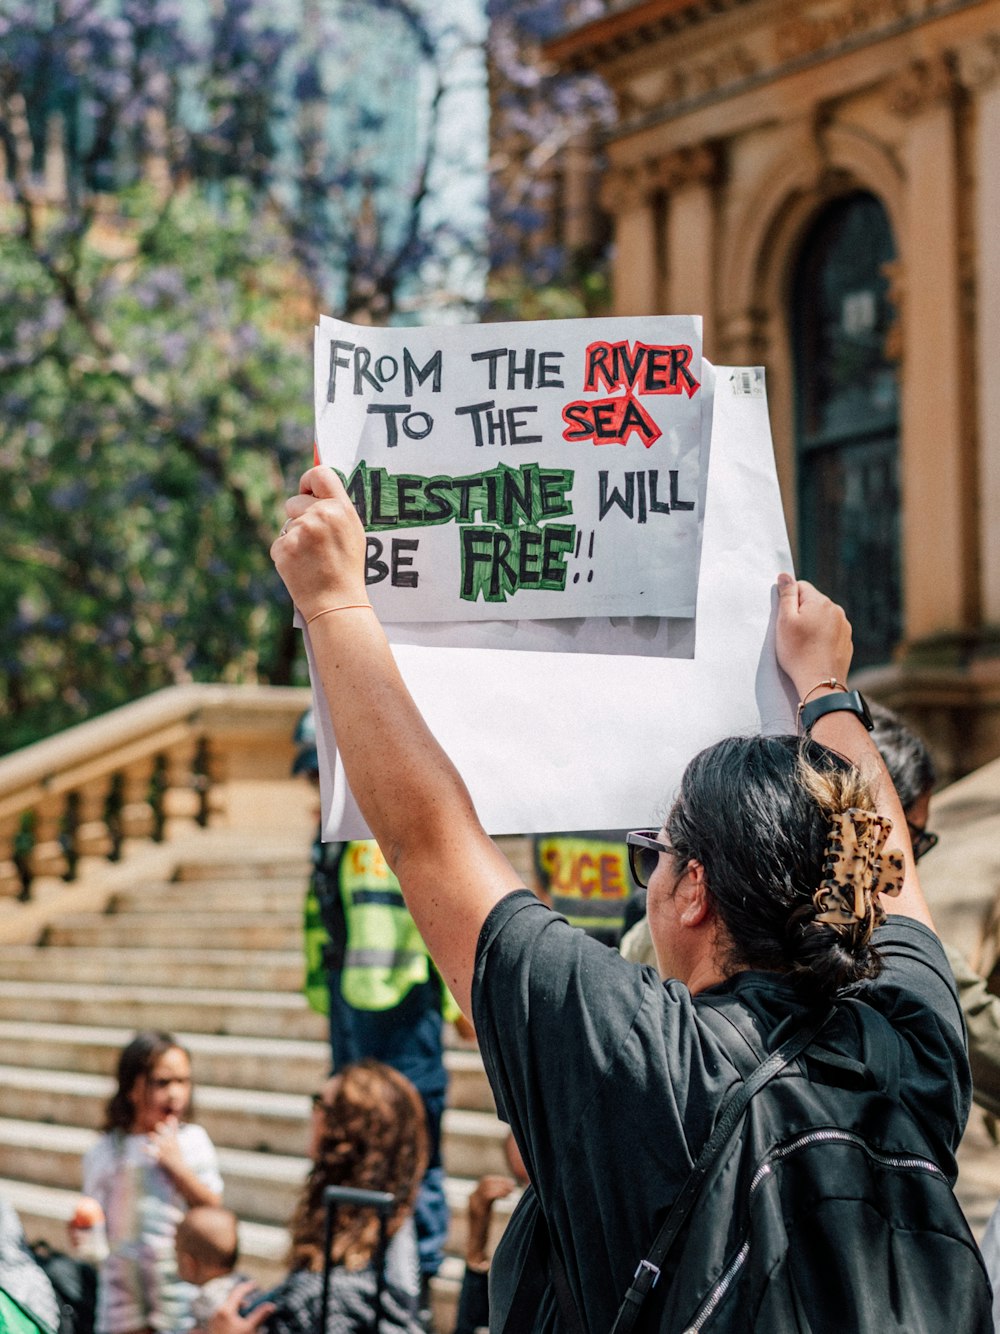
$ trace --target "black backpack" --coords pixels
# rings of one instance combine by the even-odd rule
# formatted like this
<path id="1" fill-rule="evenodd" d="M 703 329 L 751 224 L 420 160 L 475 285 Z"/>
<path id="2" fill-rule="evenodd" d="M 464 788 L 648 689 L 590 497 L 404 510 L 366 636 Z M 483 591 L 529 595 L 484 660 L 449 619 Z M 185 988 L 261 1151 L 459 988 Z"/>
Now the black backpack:
<path id="1" fill-rule="evenodd" d="M 726 1043 L 746 1081 L 718 1116 L 716 1129 L 649 1254 L 640 1264 L 614 1327 L 617 1334 L 630 1330 L 677 1334 L 933 1334 L 993 1334 L 992 1296 L 982 1258 L 950 1186 L 921 1130 L 899 1101 L 896 1050 L 883 1017 L 865 1005 L 842 999 L 823 1023 L 774 1033 L 772 1046 L 784 1041 L 780 1052 L 767 1053 L 745 1008 L 736 998 L 714 998 L 699 1008 L 707 1023 Z M 865 1050 L 880 1052 L 878 1081 L 850 1052 L 857 1044 L 836 1042 L 846 1023 L 864 1025 Z"/>
<path id="2" fill-rule="evenodd" d="M 37 1262 L 47 1276 L 55 1292 L 59 1309 L 59 1324 L 57 1334 L 93 1334 L 96 1310 L 97 1284 L 97 1270 L 93 1265 L 53 1248 L 42 1239 L 31 1244 L 30 1248 Z"/>

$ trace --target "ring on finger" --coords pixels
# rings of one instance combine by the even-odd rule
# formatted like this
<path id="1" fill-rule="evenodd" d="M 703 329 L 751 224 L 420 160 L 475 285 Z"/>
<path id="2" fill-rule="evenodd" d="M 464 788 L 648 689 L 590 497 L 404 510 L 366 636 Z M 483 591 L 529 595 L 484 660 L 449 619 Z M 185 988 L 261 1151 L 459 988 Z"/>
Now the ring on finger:
<path id="1" fill-rule="evenodd" d="M 279 537 L 282 537 L 286 535 L 290 526 L 293 521 L 291 518 L 285 520 L 279 533 Z"/>

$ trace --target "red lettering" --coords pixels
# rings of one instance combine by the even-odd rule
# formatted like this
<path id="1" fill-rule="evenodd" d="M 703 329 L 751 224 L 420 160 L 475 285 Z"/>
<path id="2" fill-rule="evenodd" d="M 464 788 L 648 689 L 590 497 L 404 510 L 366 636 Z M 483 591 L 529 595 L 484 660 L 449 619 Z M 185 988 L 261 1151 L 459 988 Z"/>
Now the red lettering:
<path id="1" fill-rule="evenodd" d="M 619 855 L 606 853 L 600 856 L 600 873 L 601 897 L 620 897 L 625 895 L 625 887 L 622 876 L 622 862 Z"/>
<path id="2" fill-rule="evenodd" d="M 565 405 L 562 415 L 568 427 L 562 434 L 567 441 L 591 440 L 595 445 L 612 444 L 626 444 L 632 432 L 638 433 L 644 445 L 649 448 L 663 433 L 637 399 L 630 394 L 591 401 L 581 400 Z"/>
<path id="3" fill-rule="evenodd" d="M 593 393 L 603 389 L 611 393 L 623 388 L 643 394 L 686 394 L 690 399 L 701 387 L 690 369 L 694 350 L 688 345 L 647 345 L 637 341 L 632 347 L 623 341 L 615 344 L 600 342 L 589 345 L 586 352 L 584 391 Z"/>
<path id="4" fill-rule="evenodd" d="M 624 869 L 624 863 L 619 853 L 562 850 L 556 846 L 542 844 L 539 849 L 539 863 L 550 892 L 564 897 L 605 899 L 626 897 L 629 891 Z"/>
<path id="5" fill-rule="evenodd" d="M 597 880 L 593 873 L 594 867 L 594 860 L 589 853 L 584 852 L 580 854 L 575 867 L 575 878 L 581 897 L 590 897 L 594 892 L 598 884 Z"/>

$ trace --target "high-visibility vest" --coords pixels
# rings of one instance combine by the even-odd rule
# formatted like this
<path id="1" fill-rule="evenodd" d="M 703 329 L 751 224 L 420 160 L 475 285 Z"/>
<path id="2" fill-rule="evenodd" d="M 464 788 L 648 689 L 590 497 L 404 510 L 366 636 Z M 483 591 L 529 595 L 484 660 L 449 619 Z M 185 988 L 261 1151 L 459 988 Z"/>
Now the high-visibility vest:
<path id="1" fill-rule="evenodd" d="M 304 908 L 304 940 L 305 974 L 303 990 L 309 1006 L 317 1012 L 325 1014 L 329 1012 L 329 997 L 325 953 L 328 938 L 328 934 L 322 918 L 319 900 L 314 883 L 311 881 L 307 890 Z"/>
<path id="2" fill-rule="evenodd" d="M 625 903 L 632 893 L 627 847 L 614 832 L 589 831 L 581 833 L 538 835 L 534 841 L 536 866 L 543 886 L 551 896 L 553 909 L 566 917 L 570 923 L 598 936 L 617 939 L 623 928 Z"/>
<path id="3" fill-rule="evenodd" d="M 340 987 L 344 998 L 353 1008 L 369 1011 L 384 1011 L 396 1007 L 414 986 L 429 981 L 430 969 L 426 946 L 406 907 L 398 881 L 375 841 L 347 842 L 340 863 L 340 885 L 347 923 L 347 941 Z"/>
<path id="4" fill-rule="evenodd" d="M 312 848 L 313 869 L 304 902 L 303 938 L 305 962 L 304 993 L 310 1007 L 319 1013 L 329 1014 L 328 969 L 342 966 L 345 929 L 339 884 L 339 864 L 344 843 L 323 843 L 317 835 Z M 336 934 L 336 940 L 331 940 L 331 930 Z"/>

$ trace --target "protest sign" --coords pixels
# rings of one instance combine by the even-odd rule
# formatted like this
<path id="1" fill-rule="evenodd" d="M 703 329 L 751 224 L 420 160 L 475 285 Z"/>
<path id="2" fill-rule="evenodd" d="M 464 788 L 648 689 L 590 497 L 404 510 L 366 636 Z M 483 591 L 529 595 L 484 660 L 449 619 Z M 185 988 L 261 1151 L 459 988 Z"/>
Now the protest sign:
<path id="1" fill-rule="evenodd" d="M 618 654 L 601 651 L 553 653 L 562 643 L 552 626 L 502 623 L 446 627 L 451 643 L 412 643 L 416 627 L 387 625 L 401 671 L 429 725 L 463 775 L 485 828 L 493 834 L 649 826 L 657 824 L 688 760 L 700 748 L 732 732 L 794 731 L 794 698 L 776 663 L 773 649 L 774 575 L 792 568 L 773 457 L 761 368 L 715 368 L 702 363 L 705 404 L 702 489 L 704 512 L 696 618 L 689 626 L 687 656 L 669 656 L 669 622 L 588 620 L 581 623 L 595 649 L 614 640 Z M 369 834 L 347 786 L 322 692 L 316 692 L 324 831 L 328 839 L 365 837 Z"/>
<path id="2" fill-rule="evenodd" d="M 367 576 L 370 596 L 381 618 L 396 623 L 632 616 L 690 618 L 695 610 L 701 513 L 698 503 L 702 392 L 701 324 L 696 317 L 556 321 L 408 329 L 359 327 L 322 317 L 315 342 L 317 444 L 320 460 L 339 470 L 368 531 Z"/>

